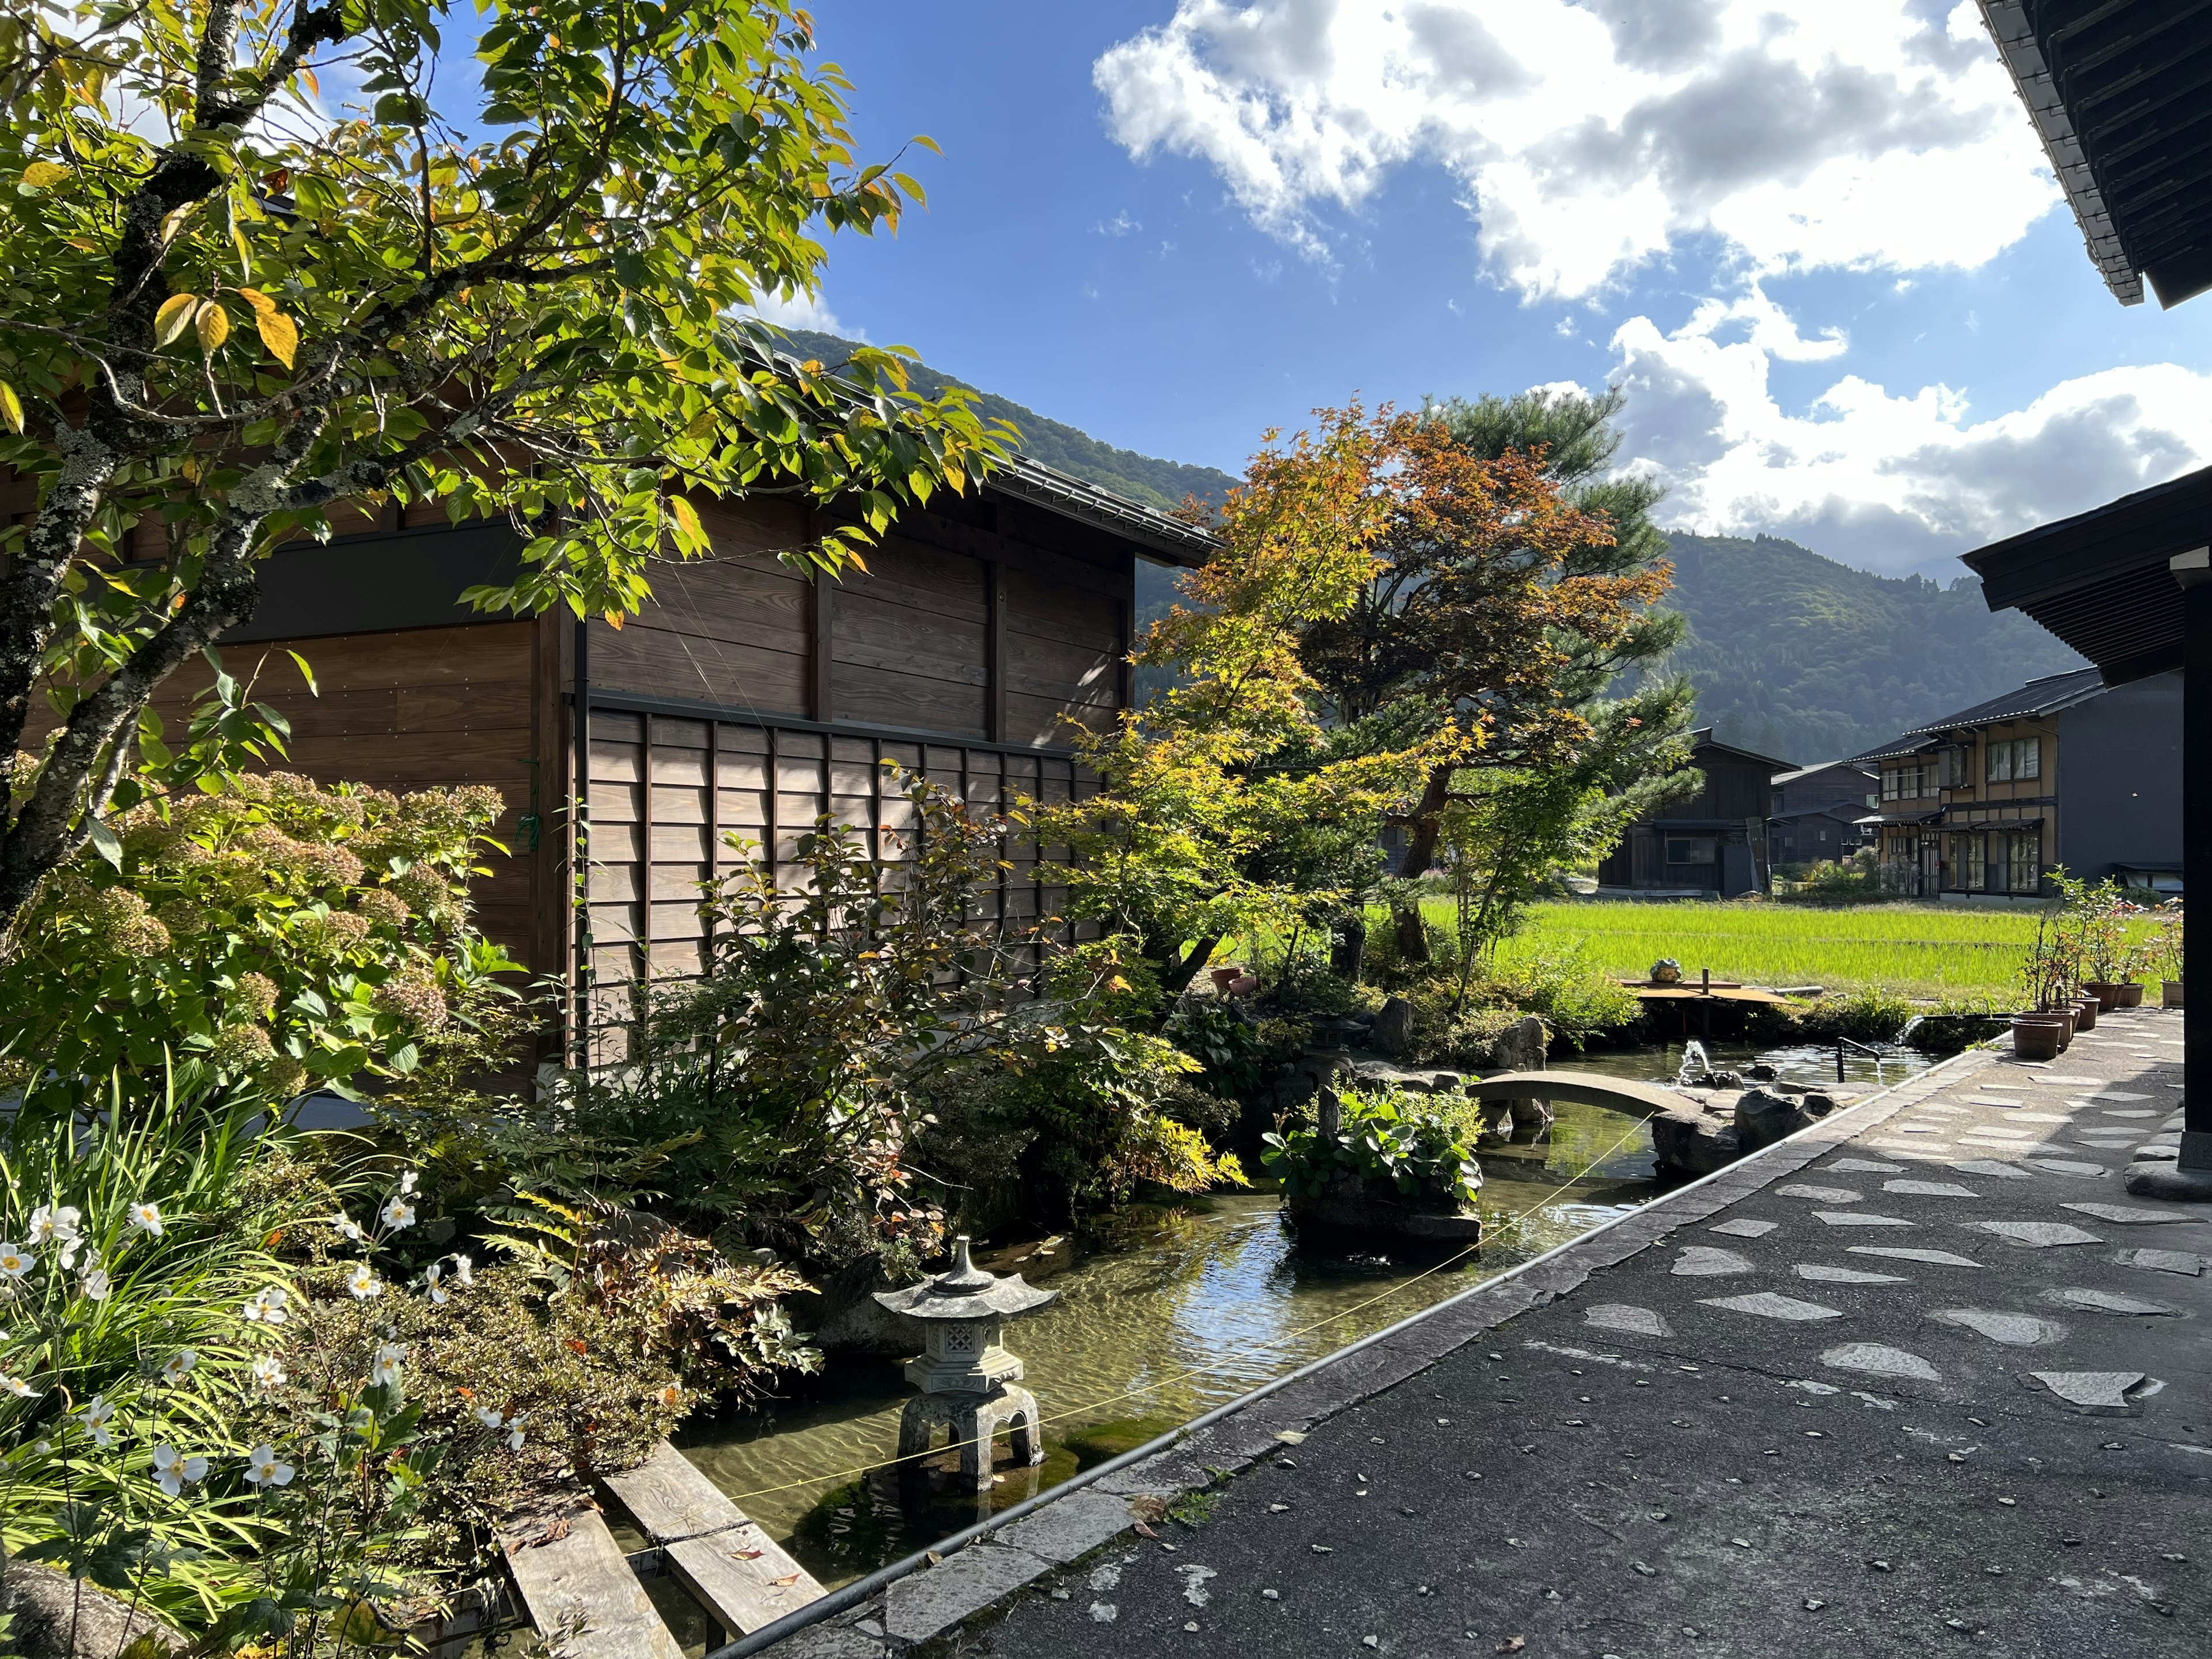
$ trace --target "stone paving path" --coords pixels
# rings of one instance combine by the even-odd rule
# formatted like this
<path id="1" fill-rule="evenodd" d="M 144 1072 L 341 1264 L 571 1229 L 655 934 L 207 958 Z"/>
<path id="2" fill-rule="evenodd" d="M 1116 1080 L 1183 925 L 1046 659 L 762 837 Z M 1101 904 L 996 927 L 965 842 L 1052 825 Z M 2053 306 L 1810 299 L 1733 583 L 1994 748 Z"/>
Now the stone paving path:
<path id="1" fill-rule="evenodd" d="M 2139 1147 L 2154 1152 L 2179 1103 L 2179 1017 L 2147 1011 L 2108 1018 L 2048 1066 L 1972 1054 L 1894 1097 L 1650 1208 L 1597 1261 L 1516 1291 L 1517 1300 L 1368 1364 L 1367 1391 L 1258 1402 L 1237 1433 L 1208 1437 L 1091 1490 L 897 1588 L 883 1601 L 775 1651 L 860 1659 L 925 1640 L 946 1651 L 1016 1656 L 1225 1654 L 1848 1655 L 1959 1650 L 2106 1659 L 2212 1652 L 2212 1211 L 2130 1199 L 2118 1176 Z M 1127 1531 L 1133 1498 L 1155 1536 Z"/>

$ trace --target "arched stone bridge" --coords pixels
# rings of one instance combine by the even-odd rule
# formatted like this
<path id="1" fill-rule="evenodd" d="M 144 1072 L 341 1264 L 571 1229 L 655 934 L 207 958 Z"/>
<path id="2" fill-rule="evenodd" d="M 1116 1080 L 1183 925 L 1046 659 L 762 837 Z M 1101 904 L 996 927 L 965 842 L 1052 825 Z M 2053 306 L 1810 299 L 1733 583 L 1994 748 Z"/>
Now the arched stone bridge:
<path id="1" fill-rule="evenodd" d="M 1468 1092 L 1485 1103 L 1562 1100 L 1614 1109 L 1642 1116 L 1656 1112 L 1700 1111 L 1698 1101 L 1664 1086 L 1568 1069 L 1505 1073 L 1468 1084 Z"/>

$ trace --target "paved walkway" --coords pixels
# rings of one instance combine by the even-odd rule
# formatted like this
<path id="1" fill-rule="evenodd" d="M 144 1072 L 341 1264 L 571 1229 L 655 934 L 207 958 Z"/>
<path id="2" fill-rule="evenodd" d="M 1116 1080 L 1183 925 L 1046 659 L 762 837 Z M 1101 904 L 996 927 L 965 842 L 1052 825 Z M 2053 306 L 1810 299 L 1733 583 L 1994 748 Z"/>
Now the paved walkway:
<path id="1" fill-rule="evenodd" d="M 1222 1655 L 1818 1656 L 1961 1650 L 2096 1659 L 2212 1653 L 2212 1206 L 2185 1210 L 2127 1197 L 2118 1173 L 2179 1107 L 2179 1017 L 2151 1011 L 2111 1018 L 2050 1066 L 1975 1053 L 1663 1201 L 1202 1432 L 1162 1458 L 1070 1498 L 776 1652 L 860 1657 L 921 1643 L 1005 1659 Z M 1156 1535 L 1127 1531 L 1132 1504 Z"/>

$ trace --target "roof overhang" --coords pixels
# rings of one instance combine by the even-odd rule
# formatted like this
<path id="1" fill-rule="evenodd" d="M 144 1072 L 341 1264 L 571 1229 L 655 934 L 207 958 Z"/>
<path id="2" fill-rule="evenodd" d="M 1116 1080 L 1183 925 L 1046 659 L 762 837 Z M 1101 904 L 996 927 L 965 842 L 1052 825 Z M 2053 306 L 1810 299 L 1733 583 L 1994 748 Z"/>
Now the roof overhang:
<path id="1" fill-rule="evenodd" d="M 1221 543 L 1206 531 L 1017 453 L 987 475 L 984 486 L 1071 520 L 1100 528 L 1138 543 L 1161 560 L 1188 568 L 1201 566 Z"/>
<path id="2" fill-rule="evenodd" d="M 2122 304 L 2141 303 L 2145 280 L 2168 308 L 2212 287 L 2212 0 L 1978 0 L 1985 23 L 2031 115 L 2094 263 Z"/>
<path id="3" fill-rule="evenodd" d="M 2183 589 L 2172 573 L 2172 558 L 2212 544 L 2212 467 L 1966 553 L 1962 561 L 1981 578 L 1986 603 L 1992 611 L 2018 608 L 2098 666 L 2106 685 L 2116 685 L 2181 667 L 2184 625 Z"/>

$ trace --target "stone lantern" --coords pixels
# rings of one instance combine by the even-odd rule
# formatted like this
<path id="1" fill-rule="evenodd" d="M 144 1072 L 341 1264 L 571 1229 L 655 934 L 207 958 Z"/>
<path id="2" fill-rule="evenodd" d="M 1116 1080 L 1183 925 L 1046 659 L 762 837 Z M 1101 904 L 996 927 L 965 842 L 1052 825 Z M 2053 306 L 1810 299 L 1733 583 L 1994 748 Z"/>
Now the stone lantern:
<path id="1" fill-rule="evenodd" d="M 1016 1459 L 1034 1466 L 1044 1460 L 1037 1406 L 1031 1394 L 1016 1385 L 1024 1374 L 1022 1361 L 1002 1346 L 1003 1323 L 1053 1302 L 1059 1292 L 1030 1287 L 1018 1273 L 999 1278 L 972 1264 L 969 1237 L 960 1236 L 951 1270 L 902 1290 L 874 1294 L 880 1306 L 923 1323 L 926 1351 L 906 1364 L 904 1376 L 922 1391 L 908 1402 L 902 1414 L 898 1452 L 902 1460 L 927 1454 L 938 1426 L 944 1426 L 961 1451 L 961 1471 L 980 1491 L 991 1486 L 991 1441 L 1001 1426 L 1010 1429 Z"/>

